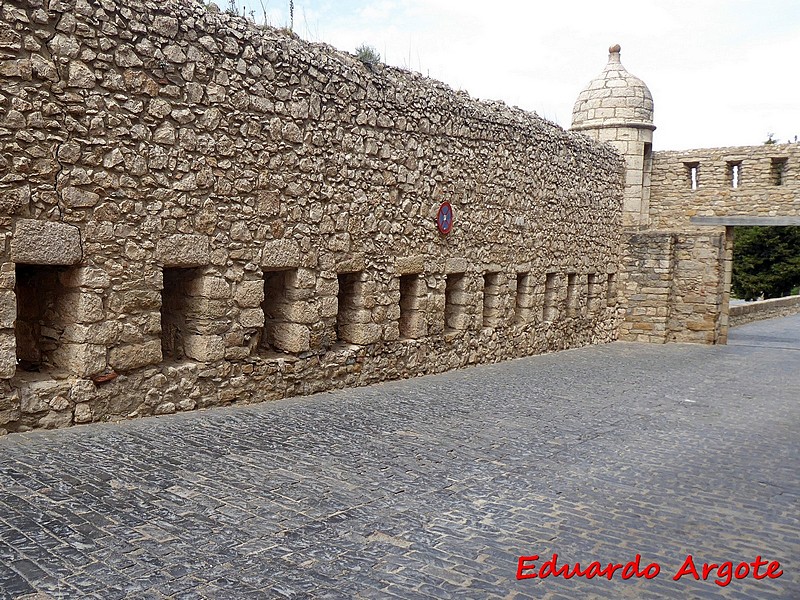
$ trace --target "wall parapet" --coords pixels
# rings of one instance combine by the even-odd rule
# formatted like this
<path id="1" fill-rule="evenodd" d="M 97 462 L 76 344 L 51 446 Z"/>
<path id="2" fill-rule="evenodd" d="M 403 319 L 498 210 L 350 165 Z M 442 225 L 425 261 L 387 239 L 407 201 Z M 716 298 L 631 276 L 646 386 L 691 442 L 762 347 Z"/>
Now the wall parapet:
<path id="1" fill-rule="evenodd" d="M 701 149 L 681 151 L 656 151 L 654 155 L 650 192 L 650 218 L 652 228 L 695 228 L 690 222 L 691 217 L 726 217 L 730 216 L 769 217 L 800 217 L 800 143 Z"/>
<path id="2" fill-rule="evenodd" d="M 796 295 L 786 297 L 755 301 L 742 304 L 731 305 L 729 309 L 729 325 L 732 327 L 739 326 L 754 321 L 792 315 L 800 313 L 800 295 Z"/>

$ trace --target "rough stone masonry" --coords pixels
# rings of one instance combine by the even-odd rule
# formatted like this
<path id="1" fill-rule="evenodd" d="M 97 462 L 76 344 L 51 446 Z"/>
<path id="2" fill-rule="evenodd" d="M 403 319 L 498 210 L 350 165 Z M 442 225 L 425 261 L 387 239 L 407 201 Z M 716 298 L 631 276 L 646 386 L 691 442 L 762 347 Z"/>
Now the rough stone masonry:
<path id="1" fill-rule="evenodd" d="M 620 256 L 623 161 L 613 149 L 505 104 L 481 102 L 420 75 L 381 65 L 363 64 L 353 56 L 189 2 L 5 0 L 0 5 L 0 433 L 262 400 L 427 373 L 615 339 L 619 325 L 616 272 Z M 436 211 L 445 200 L 454 206 L 454 230 L 445 237 L 436 228 Z"/>

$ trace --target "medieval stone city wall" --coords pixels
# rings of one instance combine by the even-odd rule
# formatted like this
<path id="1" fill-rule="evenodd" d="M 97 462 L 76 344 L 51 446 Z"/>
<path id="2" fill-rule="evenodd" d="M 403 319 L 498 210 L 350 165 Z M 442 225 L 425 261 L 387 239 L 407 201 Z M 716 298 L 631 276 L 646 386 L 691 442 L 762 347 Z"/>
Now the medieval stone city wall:
<path id="1" fill-rule="evenodd" d="M 629 256 L 623 258 L 626 272 L 621 275 L 624 282 L 625 318 L 620 334 L 622 340 L 726 343 L 727 337 L 733 238 L 735 228 L 720 226 L 701 226 L 691 222 L 691 217 L 790 217 L 800 215 L 800 144 L 775 145 L 721 148 L 653 153 L 652 173 L 647 197 L 649 201 L 648 236 L 626 235 Z M 654 264 L 669 272 L 669 285 L 661 279 L 663 274 L 648 267 Z"/>
<path id="2" fill-rule="evenodd" d="M 789 216 L 800 216 L 800 144 L 776 144 L 756 146 L 716 148 L 684 151 L 654 152 L 650 191 L 650 226 L 654 229 L 695 229 L 690 223 L 690 217 L 721 217 L 733 215 L 758 217 Z M 693 168 L 695 184 L 693 189 L 692 176 Z"/>
<path id="3" fill-rule="evenodd" d="M 235 402 L 250 402 L 416 375 L 615 339 L 618 326 L 616 295 L 621 229 L 622 161 L 613 150 L 504 104 L 480 102 L 419 75 L 380 65 L 366 65 L 349 55 L 189 3 L 4 0 L 0 12 L 0 432 L 172 412 Z M 434 217 L 443 200 L 453 204 L 456 220 L 448 237 L 438 233 Z"/>

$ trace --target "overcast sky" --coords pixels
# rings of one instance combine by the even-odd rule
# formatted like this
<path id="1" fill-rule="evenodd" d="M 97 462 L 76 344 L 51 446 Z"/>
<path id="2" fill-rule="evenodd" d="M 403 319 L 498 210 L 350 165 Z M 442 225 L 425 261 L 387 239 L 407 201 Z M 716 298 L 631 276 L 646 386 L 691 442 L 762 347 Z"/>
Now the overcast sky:
<path id="1" fill-rule="evenodd" d="M 567 128 L 571 121 L 572 106 L 579 92 L 606 64 L 608 47 L 618 42 L 622 47 L 622 62 L 628 71 L 644 80 L 653 94 L 655 105 L 654 149 L 667 150 L 720 146 L 760 144 L 772 132 L 782 143 L 800 133 L 800 1 L 794 0 L 387 0 L 294 0 L 294 29 L 303 39 L 325 42 L 350 53 L 363 42 L 374 47 L 386 63 L 419 71 L 479 98 L 496 99 L 530 110 Z M 238 0 L 262 22 L 264 11 L 273 26 L 289 25 L 288 0 Z M 224 10 L 229 0 L 216 0 Z"/>

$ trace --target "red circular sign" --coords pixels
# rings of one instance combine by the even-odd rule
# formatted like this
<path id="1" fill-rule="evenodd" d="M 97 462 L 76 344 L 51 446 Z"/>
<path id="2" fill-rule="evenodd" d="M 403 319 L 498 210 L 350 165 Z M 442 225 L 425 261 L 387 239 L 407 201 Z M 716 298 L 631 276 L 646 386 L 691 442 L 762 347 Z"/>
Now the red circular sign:
<path id="1" fill-rule="evenodd" d="M 436 221 L 438 229 L 442 235 L 446 235 L 451 231 L 454 218 L 452 206 L 449 202 L 445 201 L 440 206 L 437 214 Z"/>

